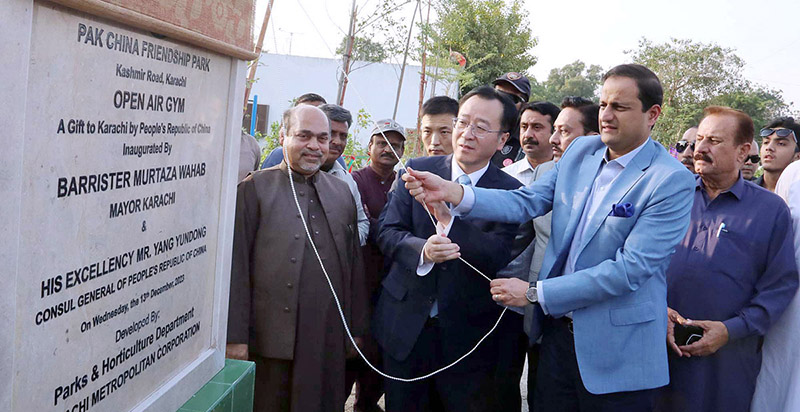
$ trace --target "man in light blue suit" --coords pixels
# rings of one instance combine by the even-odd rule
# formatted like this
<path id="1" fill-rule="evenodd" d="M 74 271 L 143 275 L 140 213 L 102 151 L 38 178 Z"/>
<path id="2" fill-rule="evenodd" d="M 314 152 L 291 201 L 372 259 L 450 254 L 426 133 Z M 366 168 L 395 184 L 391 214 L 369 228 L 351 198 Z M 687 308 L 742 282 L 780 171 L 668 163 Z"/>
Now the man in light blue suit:
<path id="1" fill-rule="evenodd" d="M 645 66 L 630 64 L 615 67 L 604 75 L 599 114 L 601 136 L 584 136 L 571 144 L 553 170 L 526 188 L 510 191 L 463 187 L 427 173 L 411 171 L 404 179 L 411 194 L 422 202 L 448 201 L 455 206 L 453 214 L 503 222 L 523 222 L 552 210 L 552 230 L 539 280 L 531 285 L 514 279 L 495 279 L 490 286 L 494 301 L 511 306 L 534 305 L 531 335 L 543 334 L 535 400 L 536 411 L 644 411 L 654 409 L 655 389 L 669 383 L 666 347 L 666 293 L 665 272 L 678 242 L 683 238 L 688 226 L 695 183 L 692 174 L 648 135 L 660 114 L 663 92 L 657 76 Z"/>

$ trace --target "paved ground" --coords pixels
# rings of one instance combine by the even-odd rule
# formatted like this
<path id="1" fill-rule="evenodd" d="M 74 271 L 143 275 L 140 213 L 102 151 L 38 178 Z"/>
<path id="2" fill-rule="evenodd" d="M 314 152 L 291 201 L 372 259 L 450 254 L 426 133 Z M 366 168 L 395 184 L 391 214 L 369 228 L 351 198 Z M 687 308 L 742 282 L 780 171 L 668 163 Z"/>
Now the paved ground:
<path id="1" fill-rule="evenodd" d="M 527 403 L 527 362 L 526 360 L 525 368 L 523 372 L 522 379 L 520 383 L 520 389 L 522 396 L 522 412 L 528 412 Z M 353 406 L 355 394 L 355 389 L 351 394 L 346 403 L 345 412 L 353 412 Z M 384 401 L 382 397 L 379 403 L 380 407 L 384 407 Z"/>

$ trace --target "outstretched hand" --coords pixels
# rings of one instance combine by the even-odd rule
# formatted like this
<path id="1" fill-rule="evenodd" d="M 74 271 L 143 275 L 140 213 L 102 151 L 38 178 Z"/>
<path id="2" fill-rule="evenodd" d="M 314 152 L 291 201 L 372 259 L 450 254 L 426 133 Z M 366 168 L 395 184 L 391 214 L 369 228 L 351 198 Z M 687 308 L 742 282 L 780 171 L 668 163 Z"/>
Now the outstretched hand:
<path id="1" fill-rule="evenodd" d="M 432 173 L 419 171 L 407 167 L 407 173 L 403 174 L 402 178 L 405 182 L 405 187 L 416 200 L 423 204 L 432 204 L 443 201 L 457 205 L 461 200 L 463 196 L 463 190 L 461 185 L 446 180 Z"/>

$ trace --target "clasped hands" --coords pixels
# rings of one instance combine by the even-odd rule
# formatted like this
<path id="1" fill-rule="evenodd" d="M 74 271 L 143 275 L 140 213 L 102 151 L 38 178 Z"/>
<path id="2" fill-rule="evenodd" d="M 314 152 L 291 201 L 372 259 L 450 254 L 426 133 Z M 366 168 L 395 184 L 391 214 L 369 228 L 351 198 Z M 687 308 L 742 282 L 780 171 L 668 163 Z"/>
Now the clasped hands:
<path id="1" fill-rule="evenodd" d="M 671 308 L 667 308 L 668 312 L 667 341 L 669 346 L 678 357 L 708 356 L 713 354 L 723 346 L 728 343 L 729 337 L 728 330 L 724 323 L 717 321 L 702 321 L 687 319 Z M 690 326 L 696 326 L 703 329 L 703 337 L 697 341 L 687 345 L 678 345 L 675 340 L 674 331 L 675 323 Z"/>
<path id="2" fill-rule="evenodd" d="M 427 262 L 440 263 L 460 257 L 460 248 L 443 234 L 444 229 L 449 223 L 452 218 L 447 207 L 444 202 L 449 202 L 455 205 L 459 204 L 463 197 L 463 189 L 461 185 L 444 179 L 432 173 L 416 171 L 408 168 L 406 173 L 402 175 L 406 188 L 417 201 L 427 206 L 438 222 L 437 233 L 428 238 L 423 249 L 423 259 Z M 490 282 L 490 290 L 493 300 L 505 306 L 523 307 L 529 304 L 525 294 L 529 286 L 528 282 L 514 278 L 495 279 Z"/>

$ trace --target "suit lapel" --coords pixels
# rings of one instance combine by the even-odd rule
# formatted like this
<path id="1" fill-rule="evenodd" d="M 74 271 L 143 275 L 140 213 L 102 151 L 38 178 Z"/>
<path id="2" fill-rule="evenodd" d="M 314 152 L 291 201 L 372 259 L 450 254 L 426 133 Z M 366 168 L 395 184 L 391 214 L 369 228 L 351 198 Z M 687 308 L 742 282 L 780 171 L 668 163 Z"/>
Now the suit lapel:
<path id="1" fill-rule="evenodd" d="M 623 198 L 644 175 L 644 171 L 648 168 L 652 161 L 654 144 L 647 142 L 645 147 L 636 155 L 613 182 L 610 188 L 600 200 L 595 212 L 590 218 L 587 224 L 582 237 L 582 242 L 578 249 L 578 254 L 580 254 L 599 229 L 600 225 L 604 222 L 611 210 L 612 205 L 620 202 Z"/>
<path id="2" fill-rule="evenodd" d="M 495 183 L 498 177 L 497 174 L 500 169 L 491 163 L 490 163 L 488 168 L 481 178 L 475 183 L 473 183 L 475 187 L 488 188 L 494 188 L 496 187 Z"/>
<path id="3" fill-rule="evenodd" d="M 450 181 L 452 173 L 451 168 L 452 155 L 441 156 L 439 161 L 433 162 L 427 167 L 422 167 L 419 171 L 427 171 L 433 173 L 446 180 Z M 424 206 L 412 198 L 413 204 L 412 208 L 418 208 L 418 209 L 424 218 L 422 218 L 423 225 L 434 233 L 436 231 L 435 226 L 431 221 L 425 206 Z M 429 168 L 428 171 L 424 169 Z"/>
<path id="4" fill-rule="evenodd" d="M 444 156 L 441 161 L 438 165 L 437 170 L 432 171 L 444 179 L 448 180 L 448 181 L 452 179 L 452 170 L 451 168 L 453 155 L 452 154 Z"/>
<path id="5" fill-rule="evenodd" d="M 558 246 L 556 259 L 550 270 L 545 273 L 540 271 L 540 278 L 545 279 L 561 275 L 578 223 L 586 204 L 590 190 L 602 160 L 606 148 L 603 144 L 595 153 L 587 157 L 581 162 L 580 169 L 575 182 L 574 186 L 566 188 L 572 193 L 572 200 L 571 209 L 562 244 Z"/>
<path id="6" fill-rule="evenodd" d="M 603 154 L 606 149 L 605 144 L 587 159 L 581 163 L 580 171 L 574 188 L 568 188 L 573 190 L 574 196 L 569 220 L 566 227 L 565 236 L 565 244 L 561 246 L 564 253 L 568 253 L 570 247 L 571 241 L 575 234 L 577 226 L 584 209 L 594 181 L 603 158 Z"/>

